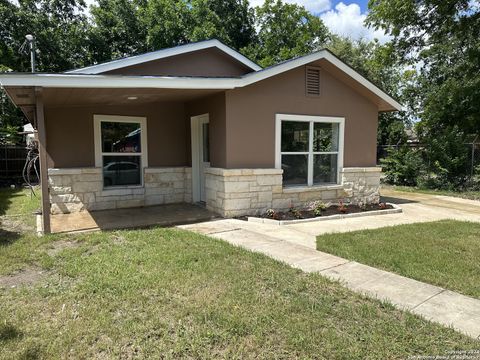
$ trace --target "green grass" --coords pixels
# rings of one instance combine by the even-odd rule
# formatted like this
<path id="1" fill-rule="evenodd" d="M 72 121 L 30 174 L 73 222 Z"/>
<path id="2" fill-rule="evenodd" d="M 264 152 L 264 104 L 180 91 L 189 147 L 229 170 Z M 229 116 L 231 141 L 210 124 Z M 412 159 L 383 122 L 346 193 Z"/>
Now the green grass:
<path id="1" fill-rule="evenodd" d="M 459 292 L 480 299 L 480 224 L 450 220 L 437 222 L 402 225 L 372 230 L 358 231 L 346 233 L 321 235 L 317 239 L 317 249 L 365 264 Z"/>
<path id="2" fill-rule="evenodd" d="M 234 247 L 222 241 L 175 229 L 155 229 L 103 232 L 75 235 L 50 235 L 40 239 L 28 234 L 21 234 L 0 245 L 0 275 L 37 266 L 47 270 L 46 277 L 34 285 L 0 289 L 0 359 L 43 358 L 185 358 L 372 359 L 399 359 L 414 355 L 441 355 L 448 351 L 478 348 L 479 342 L 381 302 L 365 298 L 316 274 L 307 274 L 264 256 Z"/>
<path id="3" fill-rule="evenodd" d="M 415 187 L 405 186 L 398 186 L 382 185 L 382 188 L 386 189 L 390 189 L 398 191 L 407 192 L 420 193 L 436 195 L 442 195 L 474 200 L 480 200 L 480 191 L 462 191 L 442 190 L 428 189 Z"/>
<path id="4" fill-rule="evenodd" d="M 39 187 L 35 187 L 35 192 L 36 196 L 32 196 L 30 189 L 22 188 L 17 188 L 13 189 L 9 188 L 0 188 L 0 221 L 7 219 L 12 221 L 17 220 L 21 221 L 25 225 L 33 227 L 35 223 L 35 217 L 30 215 L 41 208 L 40 191 Z"/>
<path id="5" fill-rule="evenodd" d="M 38 246 L 42 246 L 46 240 L 35 236 L 36 217 L 32 214 L 40 208 L 40 194 L 39 188 L 34 189 L 37 197 L 31 195 L 30 189 L 17 188 L 13 189 L 9 188 L 0 188 L 0 275 L 13 272 L 20 269 L 29 263 L 49 261 L 40 252 L 34 251 Z"/>
<path id="6" fill-rule="evenodd" d="M 40 208 L 40 189 L 37 187 L 35 187 L 35 193 L 37 197 L 31 195 L 30 189 L 24 188 L 17 188 L 13 189 L 9 188 L 0 188 L 0 216 L 25 215 L 29 215 Z"/>

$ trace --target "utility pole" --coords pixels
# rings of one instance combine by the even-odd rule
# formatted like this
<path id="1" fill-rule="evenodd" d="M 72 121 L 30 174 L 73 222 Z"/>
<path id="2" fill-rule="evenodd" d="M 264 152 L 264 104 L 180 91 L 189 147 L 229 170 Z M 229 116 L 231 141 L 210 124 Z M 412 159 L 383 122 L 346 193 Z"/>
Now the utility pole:
<path id="1" fill-rule="evenodd" d="M 29 44 L 30 49 L 31 67 L 31 72 L 34 73 L 35 71 L 35 39 L 33 35 L 29 34 L 28 33 L 25 37 Z"/>

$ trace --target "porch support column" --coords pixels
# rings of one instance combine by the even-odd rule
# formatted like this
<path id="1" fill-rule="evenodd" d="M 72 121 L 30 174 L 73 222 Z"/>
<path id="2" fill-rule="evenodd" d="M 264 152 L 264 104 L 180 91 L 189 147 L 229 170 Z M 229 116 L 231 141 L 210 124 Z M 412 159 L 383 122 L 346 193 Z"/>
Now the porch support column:
<path id="1" fill-rule="evenodd" d="M 48 184 L 47 148 L 46 147 L 46 131 L 44 115 L 44 108 L 42 88 L 35 88 L 36 106 L 36 117 L 38 137 L 40 167 L 41 196 L 42 196 L 42 217 L 43 233 L 47 234 L 51 233 L 50 216 L 50 202 Z"/>

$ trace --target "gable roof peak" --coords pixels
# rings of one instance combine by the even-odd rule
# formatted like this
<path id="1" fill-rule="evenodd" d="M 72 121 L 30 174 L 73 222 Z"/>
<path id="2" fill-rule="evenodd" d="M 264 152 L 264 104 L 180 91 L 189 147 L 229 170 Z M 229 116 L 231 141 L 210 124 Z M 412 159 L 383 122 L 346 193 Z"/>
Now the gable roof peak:
<path id="1" fill-rule="evenodd" d="M 258 71 L 262 69 L 261 67 L 237 51 L 226 45 L 217 39 L 211 39 L 202 41 L 184 44 L 169 48 L 166 48 L 150 52 L 118 59 L 82 68 L 66 71 L 67 74 L 91 74 L 89 75 L 99 74 L 110 71 L 151 61 L 157 60 L 183 54 L 211 48 L 216 48 L 248 67 L 254 71 Z"/>

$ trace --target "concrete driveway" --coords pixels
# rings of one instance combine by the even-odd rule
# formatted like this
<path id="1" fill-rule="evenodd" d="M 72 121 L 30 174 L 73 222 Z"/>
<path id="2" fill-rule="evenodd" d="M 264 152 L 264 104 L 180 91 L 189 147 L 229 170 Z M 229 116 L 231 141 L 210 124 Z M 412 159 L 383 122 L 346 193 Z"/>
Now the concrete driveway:
<path id="1" fill-rule="evenodd" d="M 383 200 L 389 202 L 397 204 L 403 209 L 403 213 L 384 215 L 342 219 L 320 222 L 314 222 L 299 224 L 287 225 L 288 228 L 310 235 L 317 235 L 334 232 L 344 232 L 367 229 L 371 229 L 402 224 L 435 221 L 447 219 L 451 219 L 480 222 L 480 201 L 470 200 L 445 196 L 415 193 L 402 192 L 389 189 L 383 189 L 381 193 Z M 315 241 L 311 241 L 307 246 L 315 248 Z"/>

